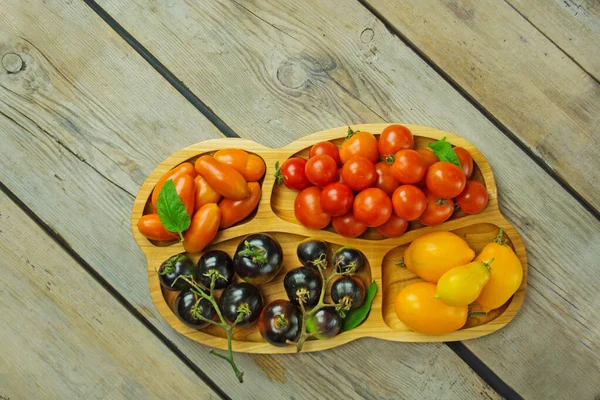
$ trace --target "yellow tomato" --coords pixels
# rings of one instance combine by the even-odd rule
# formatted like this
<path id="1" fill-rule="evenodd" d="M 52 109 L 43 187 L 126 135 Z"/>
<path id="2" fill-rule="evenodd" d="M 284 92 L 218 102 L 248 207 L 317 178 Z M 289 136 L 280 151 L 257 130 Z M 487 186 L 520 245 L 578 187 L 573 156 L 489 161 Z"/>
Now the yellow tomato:
<path id="1" fill-rule="evenodd" d="M 442 334 L 451 332 L 460 329 L 466 322 L 468 314 L 468 306 L 458 307 L 450 306 L 434 298 L 436 291 L 436 284 L 425 282 L 418 282 L 410 285 L 404 288 L 397 296 L 395 300 L 395 310 L 398 317 L 409 328 L 418 332 L 429 334 Z"/>
<path id="2" fill-rule="evenodd" d="M 413 241 L 404 253 L 404 264 L 410 271 L 416 274 L 426 281 L 436 283 L 443 274 L 452 268 L 469 263 L 475 257 L 475 253 L 461 237 L 449 232 L 434 232 L 422 236 Z"/>
<path id="3" fill-rule="evenodd" d="M 485 285 L 476 301 L 481 307 L 484 312 L 488 312 L 501 306 L 508 301 L 511 296 L 517 291 L 521 284 L 523 277 L 523 268 L 520 261 L 512 249 L 508 246 L 502 243 L 502 229 L 495 242 L 488 244 L 474 260 L 488 263 L 493 259 L 493 263 L 491 267 L 489 282 Z"/>
<path id="4" fill-rule="evenodd" d="M 450 269 L 439 280 L 437 284 L 437 290 L 435 298 L 439 299 L 448 305 L 457 306 L 465 306 L 475 301 L 490 278 L 489 264 L 486 264 L 480 261 L 475 261 L 468 264 Z"/>

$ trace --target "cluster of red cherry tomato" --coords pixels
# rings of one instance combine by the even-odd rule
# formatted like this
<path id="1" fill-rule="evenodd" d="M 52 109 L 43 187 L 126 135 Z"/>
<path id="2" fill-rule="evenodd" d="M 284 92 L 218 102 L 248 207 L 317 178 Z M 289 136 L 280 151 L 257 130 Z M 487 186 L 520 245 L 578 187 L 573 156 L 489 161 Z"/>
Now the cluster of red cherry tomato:
<path id="1" fill-rule="evenodd" d="M 386 237 L 401 236 L 407 229 L 410 221 L 417 221 L 426 226 L 441 224 L 455 212 L 455 201 L 466 214 L 474 214 L 483 210 L 489 201 L 486 187 L 477 180 L 470 180 L 474 169 L 472 156 L 463 148 L 453 146 L 452 150 L 460 162 L 460 167 L 451 162 L 440 160 L 434 151 L 428 148 L 414 149 L 413 133 L 403 125 L 390 125 L 377 137 L 369 132 L 353 131 L 350 127 L 348 136 L 339 149 L 334 143 L 327 141 L 316 143 L 310 150 L 309 159 L 294 157 L 285 161 L 277 171 L 276 178 L 289 189 L 299 191 L 294 204 L 295 217 L 303 225 L 312 229 L 323 229 L 331 223 L 339 234 L 349 237 L 359 237 L 370 227 Z"/>

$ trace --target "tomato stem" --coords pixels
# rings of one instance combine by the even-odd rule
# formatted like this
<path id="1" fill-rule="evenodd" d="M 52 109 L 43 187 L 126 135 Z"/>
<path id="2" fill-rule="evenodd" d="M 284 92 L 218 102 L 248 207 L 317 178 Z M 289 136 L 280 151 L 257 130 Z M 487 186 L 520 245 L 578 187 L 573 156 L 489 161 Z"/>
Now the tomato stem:
<path id="1" fill-rule="evenodd" d="M 492 258 L 490 261 L 486 262 L 482 262 L 482 263 L 489 272 L 491 269 L 491 265 L 494 261 L 496 259 Z"/>
<path id="2" fill-rule="evenodd" d="M 238 256 L 250 257 L 253 263 L 259 263 L 263 264 L 267 262 L 265 254 L 265 250 L 257 246 L 253 245 L 247 241 L 245 241 L 245 249 L 238 252 Z"/>
<path id="3" fill-rule="evenodd" d="M 298 296 L 299 306 L 302 313 L 302 319 L 301 334 L 296 343 L 297 352 L 301 351 L 306 340 L 311 337 L 314 337 L 321 332 L 308 333 L 306 328 L 307 320 L 315 315 L 320 310 L 327 307 L 336 307 L 336 311 L 341 311 L 346 309 L 346 304 L 337 304 L 325 303 L 324 299 L 326 290 L 331 280 L 339 276 L 346 276 L 354 274 L 357 265 L 352 265 L 346 270 L 341 272 L 337 272 L 337 267 L 344 259 L 339 260 L 338 264 L 334 265 L 331 273 L 326 278 L 324 271 L 327 267 L 327 262 L 325 258 L 324 262 L 315 263 L 320 274 L 322 283 L 322 288 L 317 305 L 307 312 L 304 306 L 304 298 Z M 288 345 L 294 342 L 287 341 Z"/>
<path id="4" fill-rule="evenodd" d="M 244 373 L 238 368 L 233 358 L 232 341 L 232 333 L 234 328 L 244 317 L 247 311 L 249 311 L 247 307 L 240 307 L 235 321 L 230 325 L 226 322 L 216 301 L 214 294 L 215 284 L 220 274 L 211 274 L 211 281 L 208 295 L 205 291 L 206 289 L 196 282 L 189 276 L 179 276 L 175 281 L 180 278 L 191 284 L 191 290 L 197 295 L 211 302 L 212 305 L 216 312 L 220 322 L 213 321 L 199 315 L 199 319 L 213 324 L 219 326 L 225 330 L 227 335 L 228 351 L 226 356 L 211 349 L 209 353 L 227 361 L 231 366 L 240 383 L 243 383 L 243 377 Z M 197 299 L 197 304 L 198 304 L 201 299 Z"/>
<path id="5" fill-rule="evenodd" d="M 500 227 L 499 232 L 495 239 L 494 240 L 497 244 L 504 245 L 505 243 L 503 239 L 504 232 L 503 231 L 503 227 Z"/>
<path id="6" fill-rule="evenodd" d="M 351 138 L 355 133 L 359 132 L 358 130 L 354 131 L 350 126 L 348 126 L 347 135 L 345 139 L 345 141 Z"/>
<path id="7" fill-rule="evenodd" d="M 278 160 L 277 162 L 276 160 L 275 167 L 276 171 L 274 175 L 277 184 L 280 185 L 282 184 L 284 176 L 281 173 L 281 167 Z"/>

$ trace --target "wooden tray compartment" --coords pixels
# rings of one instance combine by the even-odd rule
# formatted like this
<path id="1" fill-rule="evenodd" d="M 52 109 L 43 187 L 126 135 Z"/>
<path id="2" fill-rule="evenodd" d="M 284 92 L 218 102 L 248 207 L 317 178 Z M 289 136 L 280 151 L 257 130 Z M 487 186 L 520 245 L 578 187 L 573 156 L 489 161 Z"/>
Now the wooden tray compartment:
<path id="1" fill-rule="evenodd" d="M 496 185 L 489 165 L 481 153 L 466 140 L 454 134 L 423 126 L 405 125 L 415 134 L 415 146 L 419 148 L 444 137 L 454 145 L 464 147 L 473 156 L 475 168 L 473 178 L 483 182 L 488 190 L 489 204 L 484 211 L 476 215 L 457 213 L 449 220 L 438 226 L 424 227 L 414 221 L 405 234 L 397 238 L 384 238 L 371 229 L 360 238 L 344 238 L 331 229 L 315 231 L 305 228 L 296 221 L 293 214 L 293 203 L 297 192 L 274 184 L 275 162 L 282 162 L 294 155 L 307 156 L 310 145 L 323 140 L 331 140 L 339 146 L 346 135 L 347 127 L 336 128 L 306 136 L 280 149 L 269 148 L 245 139 L 219 139 L 202 142 L 179 151 L 159 165 L 150 175 L 141 187 L 133 206 L 132 227 L 134 237 L 148 259 L 148 274 L 151 297 L 159 312 L 174 329 L 192 339 L 209 346 L 224 349 L 227 345 L 223 332 L 212 327 L 199 331 L 183 325 L 171 311 L 176 293 L 163 290 L 159 283 L 156 271 L 162 262 L 170 256 L 184 251 L 181 243 L 176 242 L 161 246 L 148 240 L 139 233 L 136 226 L 139 219 L 148 209 L 148 200 L 157 181 L 166 172 L 181 163 L 226 147 L 237 147 L 259 155 L 264 159 L 267 169 L 262 185 L 262 198 L 254 215 L 232 227 L 219 232 L 209 248 L 225 249 L 231 256 L 242 237 L 255 232 L 268 232 L 279 240 L 284 250 L 284 267 L 272 282 L 260 287 L 266 302 L 286 297 L 282 282 L 285 272 L 300 265 L 296 257 L 296 246 L 303 238 L 314 237 L 329 242 L 333 248 L 348 244 L 358 248 L 368 257 L 370 267 L 360 276 L 368 284 L 373 279 L 379 287 L 368 319 L 359 327 L 327 340 L 310 340 L 305 345 L 303 351 L 316 351 L 334 347 L 361 337 L 375 337 L 388 340 L 412 342 L 432 342 L 462 340 L 483 336 L 499 329 L 510 322 L 521 306 L 524 298 L 527 279 L 527 262 L 525 249 L 517 232 L 500 213 L 498 209 Z M 406 246 L 416 238 L 426 233 L 441 230 L 452 231 L 464 238 L 476 252 L 495 237 L 501 225 L 525 268 L 523 282 L 516 294 L 502 307 L 484 316 L 470 317 L 464 329 L 444 335 L 426 335 L 410 331 L 396 317 L 393 306 L 395 296 L 401 288 L 420 279 L 412 273 L 395 265 L 401 257 Z M 274 347 L 263 340 L 256 327 L 235 329 L 233 347 L 235 351 L 257 353 L 288 353 L 296 351 L 294 347 Z M 388 124 L 353 125 L 353 129 L 379 134 Z M 190 255 L 196 262 L 201 254 Z"/>

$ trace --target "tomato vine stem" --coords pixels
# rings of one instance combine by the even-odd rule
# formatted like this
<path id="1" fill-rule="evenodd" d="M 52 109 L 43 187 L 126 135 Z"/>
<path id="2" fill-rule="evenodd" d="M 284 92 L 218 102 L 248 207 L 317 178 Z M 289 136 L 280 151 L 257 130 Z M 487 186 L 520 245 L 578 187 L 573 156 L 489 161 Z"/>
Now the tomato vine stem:
<path id="1" fill-rule="evenodd" d="M 228 347 L 227 355 L 224 355 L 212 349 L 210 349 L 209 353 L 225 360 L 230 364 L 234 372 L 240 383 L 243 383 L 243 377 L 244 373 L 239 369 L 234 360 L 233 355 L 232 343 L 233 335 L 233 330 L 238 323 L 243 319 L 246 314 L 246 310 L 242 309 L 238 310 L 238 314 L 235 321 L 230 326 L 224 318 L 214 296 L 214 290 L 216 281 L 219 277 L 218 271 L 215 271 L 210 275 L 211 281 L 208 295 L 206 292 L 207 289 L 196 282 L 189 276 L 179 276 L 175 281 L 180 278 L 189 283 L 193 292 L 199 297 L 194 306 L 192 307 L 198 307 L 199 302 L 203 299 L 205 299 L 209 301 L 215 310 L 219 319 L 219 322 L 205 318 L 205 317 L 199 314 L 194 316 L 201 320 L 223 328 L 226 331 Z"/>
<path id="2" fill-rule="evenodd" d="M 324 300 L 326 291 L 330 282 L 338 276 L 345 276 L 354 275 L 356 268 L 356 264 L 353 265 L 341 272 L 337 271 L 339 265 L 344 259 L 340 259 L 338 263 L 333 266 L 333 271 L 326 277 L 324 272 L 327 267 L 327 262 L 320 262 L 315 264 L 320 274 L 322 283 L 322 288 L 318 303 L 311 309 L 307 311 L 304 305 L 306 299 L 300 296 L 298 297 L 299 305 L 302 315 L 301 333 L 299 339 L 295 342 L 287 341 L 288 344 L 295 344 L 298 353 L 302 350 L 304 344 L 308 338 L 317 336 L 320 332 L 315 332 L 311 333 L 307 332 L 307 321 L 312 317 L 320 310 L 327 307 L 334 307 L 343 309 L 347 309 L 344 304 L 340 304 L 326 303 Z"/>

